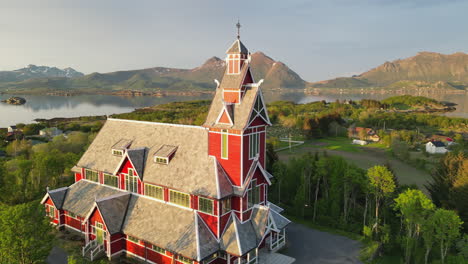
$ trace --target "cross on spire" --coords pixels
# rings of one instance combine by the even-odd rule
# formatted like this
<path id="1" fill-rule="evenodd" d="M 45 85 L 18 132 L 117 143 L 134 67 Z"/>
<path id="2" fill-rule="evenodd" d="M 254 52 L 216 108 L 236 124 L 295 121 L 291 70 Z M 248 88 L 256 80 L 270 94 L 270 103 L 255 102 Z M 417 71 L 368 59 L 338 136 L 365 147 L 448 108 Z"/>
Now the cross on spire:
<path id="1" fill-rule="evenodd" d="M 240 39 L 240 31 L 241 25 L 239 19 L 236 25 L 237 29 L 237 38 Z"/>

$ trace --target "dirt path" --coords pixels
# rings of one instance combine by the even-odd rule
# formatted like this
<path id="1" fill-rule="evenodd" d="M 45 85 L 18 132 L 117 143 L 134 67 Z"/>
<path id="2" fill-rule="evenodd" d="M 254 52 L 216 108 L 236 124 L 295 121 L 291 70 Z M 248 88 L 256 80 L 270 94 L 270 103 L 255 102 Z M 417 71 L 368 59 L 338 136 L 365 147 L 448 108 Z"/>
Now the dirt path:
<path id="1" fill-rule="evenodd" d="M 400 184 L 416 184 L 420 189 L 424 191 L 426 190 L 424 186 L 430 178 L 429 173 L 425 172 L 392 157 L 383 150 L 374 148 L 362 148 L 363 151 L 359 152 L 349 152 L 345 151 L 324 149 L 315 147 L 309 147 L 305 146 L 294 153 L 289 153 L 285 151 L 278 153 L 280 160 L 285 161 L 294 156 L 309 152 L 313 153 L 317 151 L 322 152 L 325 150 L 328 154 L 340 156 L 353 163 L 361 168 L 366 169 L 376 165 L 383 165 L 389 163 L 398 179 Z"/>

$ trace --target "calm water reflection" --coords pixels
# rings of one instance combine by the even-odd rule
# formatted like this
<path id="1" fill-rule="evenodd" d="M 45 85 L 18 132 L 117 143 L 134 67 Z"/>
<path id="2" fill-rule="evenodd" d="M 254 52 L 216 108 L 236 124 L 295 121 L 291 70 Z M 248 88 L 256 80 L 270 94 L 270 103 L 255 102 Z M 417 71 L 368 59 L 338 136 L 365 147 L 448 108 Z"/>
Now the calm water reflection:
<path id="1" fill-rule="evenodd" d="M 193 97 L 187 96 L 169 96 L 160 98 L 156 97 L 123 97 L 108 95 L 82 95 L 66 97 L 62 96 L 34 95 L 20 95 L 28 100 L 26 104 L 21 106 L 9 105 L 4 103 L 0 103 L 0 128 L 19 123 L 31 123 L 35 118 L 71 117 L 95 115 L 105 115 L 128 112 L 138 108 L 176 101 L 182 101 L 202 99 L 211 99 L 213 95 L 205 95 Z M 321 100 L 331 101 L 348 99 L 357 100 L 365 98 L 374 99 L 383 99 L 393 95 L 383 95 L 355 94 L 337 95 L 339 94 L 317 96 L 305 95 L 301 92 L 282 93 L 278 92 L 265 92 L 265 98 L 267 102 L 282 100 L 287 100 L 300 103 L 304 103 Z M 437 95 L 429 96 L 439 100 L 453 102 L 457 104 L 457 110 L 447 115 L 468 118 L 468 94 L 461 95 Z M 0 95 L 0 100 L 5 99 L 13 95 Z"/>

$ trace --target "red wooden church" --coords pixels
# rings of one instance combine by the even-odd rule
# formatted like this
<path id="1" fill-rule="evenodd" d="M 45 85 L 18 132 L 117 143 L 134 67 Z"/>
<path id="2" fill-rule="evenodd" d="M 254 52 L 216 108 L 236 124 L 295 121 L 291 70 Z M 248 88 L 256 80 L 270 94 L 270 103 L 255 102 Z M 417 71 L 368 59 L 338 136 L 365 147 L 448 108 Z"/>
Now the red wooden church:
<path id="1" fill-rule="evenodd" d="M 55 225 L 81 232 L 85 238 L 84 255 L 92 259 L 105 256 L 110 259 L 123 255 L 129 255 L 151 263 L 258 263 L 262 252 L 276 251 L 285 245 L 285 228 L 291 222 L 280 214 L 282 209 L 269 202 L 267 194 L 272 176 L 265 169 L 265 151 L 266 129 L 270 123 L 259 83 L 255 83 L 250 66 L 250 54 L 238 37 L 227 51 L 226 68 L 222 81 L 218 85 L 204 126 L 195 126 L 115 119 L 108 119 L 93 142 L 74 168 L 75 183 L 68 187 L 48 191 L 42 201 L 47 214 Z"/>

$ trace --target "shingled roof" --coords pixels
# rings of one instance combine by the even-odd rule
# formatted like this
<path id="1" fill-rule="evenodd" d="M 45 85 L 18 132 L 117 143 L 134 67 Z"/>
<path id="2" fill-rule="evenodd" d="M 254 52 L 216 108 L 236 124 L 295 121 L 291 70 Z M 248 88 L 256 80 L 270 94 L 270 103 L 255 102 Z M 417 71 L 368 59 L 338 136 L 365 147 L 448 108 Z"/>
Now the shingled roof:
<path id="1" fill-rule="evenodd" d="M 125 218 L 127 206 L 128 206 L 131 195 L 131 193 L 119 193 L 119 194 L 107 197 L 96 201 L 96 205 L 99 210 L 107 228 L 111 235 L 121 232 L 122 225 Z"/>
<path id="2" fill-rule="evenodd" d="M 42 203 L 45 202 L 46 198 L 48 197 L 50 198 L 57 209 L 62 209 L 63 204 L 65 197 L 66 194 L 68 190 L 68 187 L 64 187 L 57 189 L 49 191 L 48 189 L 47 193 L 42 202 Z"/>
<path id="3" fill-rule="evenodd" d="M 122 227 L 123 233 L 148 242 L 166 249 L 172 252 L 176 252 L 182 255 L 199 261 L 216 252 L 219 248 L 218 244 L 216 240 L 207 228 L 201 221 L 195 212 L 168 205 L 145 197 L 137 196 L 132 195 L 127 210 L 127 216 Z"/>
<path id="4" fill-rule="evenodd" d="M 246 54 L 248 53 L 248 49 L 245 46 L 240 40 L 241 39 L 236 39 L 234 42 L 226 52 L 227 53 L 241 53 Z"/>
<path id="5" fill-rule="evenodd" d="M 245 87 L 245 93 L 240 104 L 235 104 L 233 108 L 233 119 L 234 123 L 233 125 L 216 123 L 218 117 L 224 106 L 222 97 L 223 95 L 222 89 L 217 89 L 212 103 L 209 111 L 207 117 L 206 121 L 203 126 L 208 127 L 215 127 L 228 129 L 237 129 L 241 130 L 247 127 L 249 123 L 249 117 L 253 107 L 259 88 L 255 86 L 251 87 Z"/>
<path id="6" fill-rule="evenodd" d="M 251 221 L 250 220 L 242 224 L 234 213 L 232 213 L 230 219 L 229 219 L 224 232 L 220 240 L 221 249 L 233 255 L 242 256 L 257 247 L 257 236 Z"/>
<path id="7" fill-rule="evenodd" d="M 142 173 L 137 170 L 138 175 L 142 174 L 145 182 L 162 185 L 193 194 L 221 198 L 217 181 L 216 159 L 208 154 L 208 131 L 205 127 L 169 124 L 150 122 L 115 119 L 108 119 L 88 149 L 79 161 L 77 166 L 112 173 L 120 165 L 122 158 L 112 154 L 111 149 L 114 144 L 123 138 L 132 140 L 131 149 L 127 150 L 134 166 L 138 166 L 133 160 L 140 160 L 142 152 L 135 151 L 134 156 L 132 149 L 146 149 L 143 161 Z M 177 146 L 177 152 L 169 164 L 159 164 L 153 161 L 154 153 L 164 145 Z"/>
<path id="8" fill-rule="evenodd" d="M 93 182 L 86 180 L 80 180 L 69 187 L 64 200 L 62 208 L 67 211 L 69 211 L 79 216 L 84 217 L 87 215 L 94 205 L 96 200 L 120 193 L 127 193 L 123 191 Z"/>
<path id="9" fill-rule="evenodd" d="M 139 148 L 137 149 L 128 149 L 127 151 L 127 155 L 134 167 L 137 173 L 141 180 L 143 177 L 143 173 L 145 162 L 146 156 L 145 158 L 146 149 L 144 148 Z"/>

